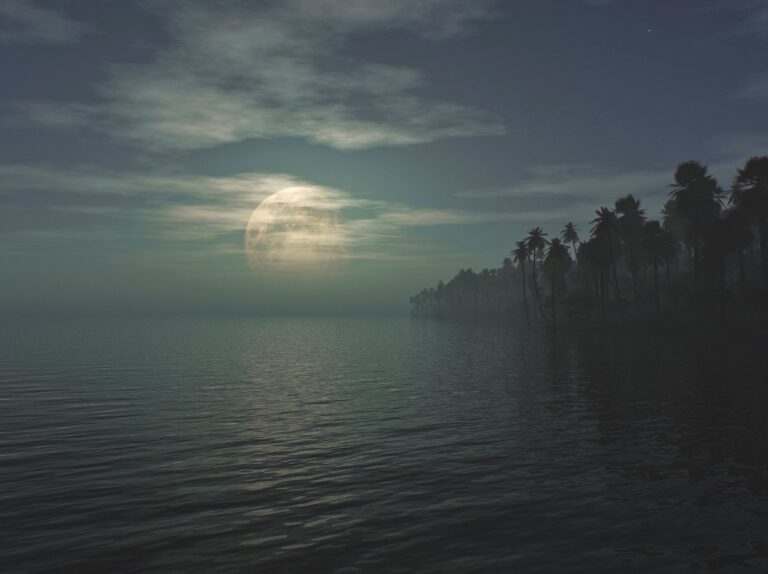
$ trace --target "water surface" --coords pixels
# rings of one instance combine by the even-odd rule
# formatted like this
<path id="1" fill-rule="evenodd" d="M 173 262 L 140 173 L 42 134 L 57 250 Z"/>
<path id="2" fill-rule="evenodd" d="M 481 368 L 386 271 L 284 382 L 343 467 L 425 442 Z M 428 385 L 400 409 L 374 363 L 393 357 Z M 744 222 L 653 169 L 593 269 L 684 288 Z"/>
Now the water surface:
<path id="1" fill-rule="evenodd" d="M 768 568 L 768 356 L 766 342 L 747 338 L 718 341 L 706 336 L 663 339 L 623 336 L 530 334 L 500 327 L 402 319 L 308 319 L 54 321 L 6 326 L 0 362 L 0 571 L 209 572 L 496 572 L 739 571 Z"/>

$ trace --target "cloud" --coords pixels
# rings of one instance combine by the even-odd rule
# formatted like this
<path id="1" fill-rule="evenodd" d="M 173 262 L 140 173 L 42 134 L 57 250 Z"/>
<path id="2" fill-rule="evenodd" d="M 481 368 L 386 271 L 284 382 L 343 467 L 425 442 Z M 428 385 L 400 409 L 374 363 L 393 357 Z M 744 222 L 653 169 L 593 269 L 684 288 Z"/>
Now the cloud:
<path id="1" fill-rule="evenodd" d="M 737 98 L 748 100 L 763 100 L 768 99 L 768 73 L 756 75 L 747 80 L 741 88 L 735 94 Z"/>
<path id="2" fill-rule="evenodd" d="M 618 195 L 631 193 L 642 197 L 665 190 L 666 186 L 671 180 L 671 170 L 619 170 L 592 164 L 556 164 L 533 167 L 527 170 L 527 177 L 512 185 L 501 188 L 461 191 L 454 195 L 465 198 L 536 197 L 556 196 L 561 197 L 576 197 L 583 200 L 596 201 L 608 200 Z"/>
<path id="3" fill-rule="evenodd" d="M 519 181 L 507 186 L 487 189 L 466 190 L 453 195 L 474 202 L 490 201 L 497 205 L 504 200 L 515 210 L 509 220 L 529 225 L 540 224 L 556 224 L 561 225 L 567 221 L 586 223 L 594 217 L 594 211 L 602 205 L 611 207 L 619 196 L 631 194 L 640 199 L 650 218 L 655 218 L 667 197 L 675 166 L 662 169 L 622 169 L 596 164 L 549 164 L 532 167 L 526 170 Z"/>
<path id="4" fill-rule="evenodd" d="M 734 132 L 721 134 L 710 139 L 708 146 L 720 156 L 721 162 L 725 165 L 733 165 L 742 164 L 749 158 L 756 155 L 764 155 L 768 154 L 768 134 L 762 133 L 743 133 Z"/>
<path id="5" fill-rule="evenodd" d="M 73 43 L 78 40 L 85 31 L 85 27 L 79 23 L 68 18 L 59 12 L 40 7 L 34 0 L 3 0 L 0 4 L 0 44 L 10 44 L 14 43 L 29 44 L 48 44 L 52 45 Z"/>
<path id="6" fill-rule="evenodd" d="M 250 216 L 263 199 L 287 187 L 304 187 L 322 192 L 324 204 L 316 207 L 340 212 L 346 257 L 358 259 L 374 252 L 391 259 L 415 248 L 408 236 L 414 229 L 441 226 L 465 227 L 507 223 L 544 223 L 589 217 L 601 203 L 610 204 L 621 194 L 632 193 L 640 197 L 649 208 L 659 207 L 667 192 L 673 169 L 622 171 L 596 165 L 557 164 L 530 168 L 522 180 L 504 188 L 463 191 L 455 196 L 473 201 L 469 209 L 415 207 L 401 203 L 357 197 L 345 191 L 301 180 L 285 174 L 246 173 L 228 177 L 206 177 L 163 173 L 125 174 L 86 169 L 63 171 L 44 166 L 0 165 L 0 195 L 11 192 L 61 194 L 74 198 L 68 205 L 62 205 L 45 198 L 52 209 L 90 215 L 93 219 L 136 219 L 145 223 L 147 232 L 159 240 L 185 248 L 203 249 L 239 246 Z M 507 198 L 513 202 L 505 209 L 483 209 L 481 200 Z"/>
<path id="7" fill-rule="evenodd" d="M 727 2 L 723 2 L 716 0 L 710 3 L 704 3 L 690 7 L 689 12 L 697 14 L 711 14 L 733 12 L 740 12 L 751 11 L 757 8 L 764 6 L 764 0 L 730 0 Z"/>
<path id="8" fill-rule="evenodd" d="M 744 20 L 737 30 L 737 34 L 750 36 L 762 40 L 768 40 L 768 8 L 763 0 L 756 2 L 746 2 L 742 5 L 735 4 L 734 8 L 740 7 L 750 11 L 749 17 Z M 761 102 L 768 99 L 768 72 L 762 71 L 747 78 L 733 94 L 735 98 L 747 101 Z M 753 9 L 759 5 L 759 9 Z"/>
<path id="9" fill-rule="evenodd" d="M 506 128 L 492 115 L 457 103 L 425 100 L 420 91 L 429 83 L 418 70 L 368 61 L 349 52 L 349 42 L 364 34 L 407 32 L 434 41 L 444 41 L 466 32 L 490 13 L 488 1 L 461 2 L 457 0 L 310 0 L 291 0 L 267 5 L 232 1 L 223 4 L 189 0 L 184 2 L 147 2 L 147 7 L 167 24 L 170 42 L 157 49 L 150 63 L 111 65 L 109 79 L 98 87 L 99 104 L 61 107 L 54 104 L 37 102 L 20 107 L 28 120 L 52 127 L 82 126 L 100 129 L 156 149 L 198 149 L 255 138 L 294 137 L 343 150 L 428 142 L 449 137 L 504 134 Z"/>
<path id="10" fill-rule="evenodd" d="M 298 179 L 286 174 L 245 173 L 227 177 L 213 177 L 175 174 L 171 173 L 123 173 L 85 167 L 79 168 L 62 169 L 43 164 L 0 164 L 0 192 L 22 191 L 27 193 L 44 192 L 59 194 L 78 194 L 84 197 L 92 196 L 103 197 L 113 196 L 148 197 L 158 202 L 198 201 L 203 198 L 212 202 L 221 201 L 230 202 L 234 200 L 257 202 L 279 189 L 297 184 Z"/>
<path id="11" fill-rule="evenodd" d="M 96 109 L 92 106 L 74 103 L 55 103 L 40 101 L 28 101 L 2 105 L 8 113 L 0 118 L 0 125 L 11 127 L 22 127 L 30 123 L 37 124 L 56 129 L 65 129 L 81 127 L 99 121 Z"/>
<path id="12" fill-rule="evenodd" d="M 338 243 L 344 246 L 343 258 L 387 260 L 413 259 L 415 253 L 431 249 L 428 244 L 415 249 L 408 231 L 420 227 L 477 225 L 520 220 L 531 214 L 472 211 L 412 207 L 404 204 L 356 197 L 346 191 L 316 184 L 280 173 L 247 173 L 225 177 L 192 176 L 169 173 L 121 173 L 85 168 L 62 170 L 51 166 L 6 164 L 0 166 L 0 225 L 5 233 L 39 237 L 50 249 L 50 242 L 64 237 L 92 241 L 107 237 L 111 240 L 150 242 L 159 247 L 187 252 L 241 254 L 245 230 L 254 209 L 266 198 L 284 189 L 299 187 L 316 192 L 311 195 L 323 201 L 311 207 L 339 213 Z M 125 229 L 141 229 L 141 236 L 132 235 Z"/>
<path id="13" fill-rule="evenodd" d="M 768 39 L 768 7 L 766 7 L 764 2 L 761 3 L 761 8 L 753 12 L 750 17 L 746 20 L 742 28 L 743 32 L 765 39 Z"/>

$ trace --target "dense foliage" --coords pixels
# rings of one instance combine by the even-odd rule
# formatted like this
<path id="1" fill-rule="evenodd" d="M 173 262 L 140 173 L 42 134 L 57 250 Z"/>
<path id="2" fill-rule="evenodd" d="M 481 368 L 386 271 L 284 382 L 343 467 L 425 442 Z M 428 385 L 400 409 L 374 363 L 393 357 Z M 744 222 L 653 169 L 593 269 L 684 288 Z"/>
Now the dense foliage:
<path id="1" fill-rule="evenodd" d="M 639 199 L 631 195 L 620 197 L 612 207 L 601 206 L 590 223 L 589 236 L 581 240 L 577 226 L 569 221 L 557 237 L 550 237 L 538 226 L 523 237 L 498 269 L 483 269 L 479 274 L 464 268 L 446 284 L 442 281 L 411 298 L 412 313 L 418 315 L 515 317 L 528 322 L 556 326 L 561 323 L 656 313 L 664 309 L 715 309 L 724 323 L 729 304 L 764 306 L 768 289 L 768 156 L 750 158 L 735 177 L 728 193 L 722 189 L 704 164 L 691 160 L 677 165 L 670 193 L 659 220 L 648 219 Z"/>

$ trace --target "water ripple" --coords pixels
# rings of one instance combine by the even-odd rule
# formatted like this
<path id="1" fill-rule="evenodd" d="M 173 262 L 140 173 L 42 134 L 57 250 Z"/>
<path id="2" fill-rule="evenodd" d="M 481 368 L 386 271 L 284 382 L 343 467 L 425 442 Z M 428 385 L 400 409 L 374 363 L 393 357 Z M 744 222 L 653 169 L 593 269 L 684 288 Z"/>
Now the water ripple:
<path id="1" fill-rule="evenodd" d="M 137 572 L 283 571 L 296 572 L 593 572 L 765 569 L 768 565 L 768 542 L 762 533 L 768 513 L 767 364 L 761 341 L 740 341 L 726 352 L 707 341 L 661 341 L 524 334 L 499 327 L 387 319 L 264 319 L 256 320 L 174 320 L 29 324 L 2 334 L 0 364 L 0 568 L 3 572 L 74 571 Z"/>

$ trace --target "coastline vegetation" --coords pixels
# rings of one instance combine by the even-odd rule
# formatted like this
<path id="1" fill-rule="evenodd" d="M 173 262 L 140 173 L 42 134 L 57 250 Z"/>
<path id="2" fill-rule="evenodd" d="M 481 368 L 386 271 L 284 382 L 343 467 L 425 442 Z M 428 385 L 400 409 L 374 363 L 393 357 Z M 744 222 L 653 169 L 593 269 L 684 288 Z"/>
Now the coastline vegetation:
<path id="1" fill-rule="evenodd" d="M 541 325 L 553 328 L 600 324 L 692 326 L 705 321 L 724 328 L 729 322 L 760 324 L 768 303 L 768 156 L 750 158 L 738 172 L 726 192 L 701 162 L 689 161 L 677 165 L 670 193 L 658 219 L 650 219 L 634 195 L 619 196 L 612 207 L 600 206 L 586 231 L 569 221 L 557 235 L 549 235 L 540 227 L 532 228 L 526 237 L 520 239 L 499 268 L 481 270 L 463 269 L 447 282 L 441 281 L 411 297 L 411 312 L 414 316 L 499 318 L 532 326 Z"/>

